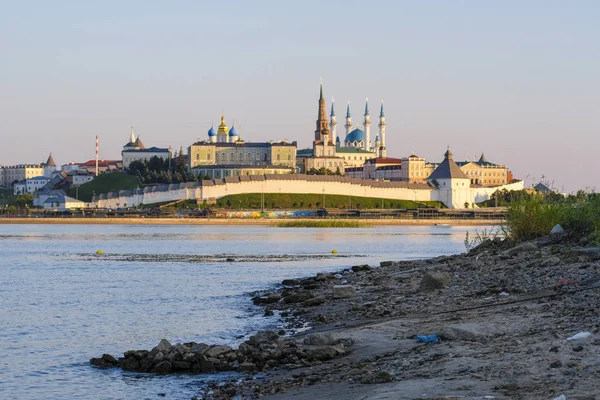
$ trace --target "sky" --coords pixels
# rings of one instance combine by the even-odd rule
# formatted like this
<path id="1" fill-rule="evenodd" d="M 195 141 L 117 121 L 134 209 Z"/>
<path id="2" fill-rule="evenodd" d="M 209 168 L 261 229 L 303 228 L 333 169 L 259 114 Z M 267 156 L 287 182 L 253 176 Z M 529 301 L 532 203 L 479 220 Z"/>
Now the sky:
<path id="1" fill-rule="evenodd" d="M 388 157 L 402 157 L 414 153 L 439 163 L 449 145 L 457 161 L 485 154 L 489 161 L 509 166 L 516 178 L 527 178 L 527 184 L 542 180 L 567 193 L 583 188 L 600 189 L 597 159 L 600 145 L 600 1 L 507 0 L 499 1 L 349 1 L 133 1 L 0 1 L 0 165 L 44 162 L 51 151 L 57 164 L 85 161 L 95 156 L 95 136 L 99 135 L 101 159 L 118 159 L 133 126 L 146 146 L 185 148 L 198 139 L 205 139 L 211 124 L 218 125 L 222 112 L 229 126 L 234 122 L 245 141 L 297 140 L 299 148 L 309 147 L 314 136 L 320 79 L 323 83 L 328 110 L 334 97 L 340 135 L 343 131 L 346 104 L 349 100 L 354 124 L 362 123 L 365 99 L 369 98 L 374 138 L 380 101 L 385 101 Z"/>

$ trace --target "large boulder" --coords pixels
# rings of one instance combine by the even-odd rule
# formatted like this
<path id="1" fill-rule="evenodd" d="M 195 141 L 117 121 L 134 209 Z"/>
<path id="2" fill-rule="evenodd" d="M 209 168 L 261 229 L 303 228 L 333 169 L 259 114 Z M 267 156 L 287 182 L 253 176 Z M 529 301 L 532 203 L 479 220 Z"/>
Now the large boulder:
<path id="1" fill-rule="evenodd" d="M 151 350 L 161 352 L 164 354 L 168 354 L 171 350 L 173 346 L 171 344 L 168 340 L 164 339 L 162 339 L 158 345 Z"/>
<path id="2" fill-rule="evenodd" d="M 355 288 L 350 285 L 334 285 L 333 288 L 333 297 L 336 299 L 347 298 L 354 297 L 356 294 Z"/>
<path id="3" fill-rule="evenodd" d="M 134 357 L 132 356 L 122 360 L 120 364 L 121 368 L 126 371 L 136 371 L 139 369 L 140 365 L 139 361 Z"/>
<path id="4" fill-rule="evenodd" d="M 257 332 L 254 336 L 253 334 L 246 343 L 252 346 L 258 346 L 265 343 L 273 343 L 279 340 L 279 335 L 277 332 L 266 330 Z"/>
<path id="5" fill-rule="evenodd" d="M 376 384 L 392 382 L 394 378 L 391 374 L 386 371 L 378 371 L 376 372 L 367 374 L 361 379 L 361 383 L 366 384 Z"/>
<path id="6" fill-rule="evenodd" d="M 444 289 L 450 284 L 451 280 L 449 273 L 435 272 L 427 272 L 423 277 L 420 285 L 420 289 L 424 291 L 429 291 L 439 289 Z"/>
<path id="7" fill-rule="evenodd" d="M 337 341 L 331 333 L 316 333 L 318 334 L 313 334 L 307 337 L 302 341 L 306 345 L 331 345 L 333 344 Z"/>
<path id="8" fill-rule="evenodd" d="M 289 304 L 301 302 L 309 299 L 315 296 L 311 293 L 313 292 L 308 291 L 304 290 L 306 291 L 301 291 L 297 293 L 286 296 L 283 299 L 284 303 Z"/>
<path id="9" fill-rule="evenodd" d="M 351 268 L 353 272 L 370 271 L 373 269 L 368 265 L 366 264 L 364 265 L 360 265 L 352 266 Z"/>
<path id="10" fill-rule="evenodd" d="M 331 359 L 339 355 L 344 354 L 344 351 L 339 348 L 335 346 L 319 346 L 312 348 L 306 349 L 305 352 L 309 360 L 324 361 Z"/>
<path id="11" fill-rule="evenodd" d="M 239 365 L 237 370 L 240 372 L 253 372 L 257 370 L 257 368 L 255 364 L 254 363 L 244 362 Z"/>
<path id="12" fill-rule="evenodd" d="M 303 304 L 307 306 L 312 306 L 310 307 L 318 306 L 325 303 L 326 301 L 326 299 L 325 298 L 321 296 L 317 296 L 317 297 L 310 298 L 304 301 Z"/>
<path id="13" fill-rule="evenodd" d="M 149 372 L 156 373 L 160 373 L 164 374 L 172 372 L 173 368 L 172 364 L 168 361 L 163 361 L 159 363 Z"/>
<path id="14" fill-rule="evenodd" d="M 205 354 L 207 357 L 218 358 L 223 355 L 230 352 L 234 351 L 233 347 L 227 346 L 223 346 L 219 345 L 211 348 L 207 351 L 206 350 Z"/>
<path id="15" fill-rule="evenodd" d="M 526 242 L 516 246 L 507 250 L 502 253 L 502 256 L 507 257 L 511 257 L 518 254 L 522 253 L 531 252 L 538 250 L 538 246 L 535 244 L 530 242 Z"/>
<path id="16" fill-rule="evenodd" d="M 497 327 L 488 324 L 480 323 L 460 323 L 456 324 L 451 324 L 443 327 L 439 335 L 442 339 L 451 340 L 463 341 L 480 342 L 484 343 L 493 337 L 503 334 Z"/>

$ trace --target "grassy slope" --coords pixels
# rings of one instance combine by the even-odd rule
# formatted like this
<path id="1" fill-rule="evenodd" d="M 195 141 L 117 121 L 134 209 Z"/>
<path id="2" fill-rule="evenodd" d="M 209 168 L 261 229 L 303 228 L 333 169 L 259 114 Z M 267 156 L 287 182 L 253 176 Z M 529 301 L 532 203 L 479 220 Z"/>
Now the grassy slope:
<path id="1" fill-rule="evenodd" d="M 141 186 L 137 177 L 120 172 L 113 172 L 100 175 L 93 180 L 80 186 L 78 192 L 79 200 L 90 202 L 94 192 L 97 194 L 125 190 L 133 189 Z M 75 188 L 71 188 L 68 193 L 69 196 L 75 198 L 76 196 L 76 192 Z"/>

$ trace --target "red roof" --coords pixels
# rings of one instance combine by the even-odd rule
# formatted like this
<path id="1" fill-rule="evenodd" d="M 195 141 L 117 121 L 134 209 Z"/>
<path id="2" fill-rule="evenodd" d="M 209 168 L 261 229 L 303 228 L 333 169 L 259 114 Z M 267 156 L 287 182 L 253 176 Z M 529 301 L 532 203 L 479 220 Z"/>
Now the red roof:
<path id="1" fill-rule="evenodd" d="M 119 160 L 99 160 L 98 163 L 99 167 L 100 166 L 114 165 L 120 163 L 122 162 Z M 96 163 L 95 159 L 92 159 L 83 164 L 80 165 L 85 166 L 94 166 L 97 164 Z"/>
<path id="2" fill-rule="evenodd" d="M 365 162 L 372 164 L 402 164 L 402 160 L 398 158 L 392 158 L 384 157 L 386 158 L 378 157 L 376 158 L 369 159 Z"/>

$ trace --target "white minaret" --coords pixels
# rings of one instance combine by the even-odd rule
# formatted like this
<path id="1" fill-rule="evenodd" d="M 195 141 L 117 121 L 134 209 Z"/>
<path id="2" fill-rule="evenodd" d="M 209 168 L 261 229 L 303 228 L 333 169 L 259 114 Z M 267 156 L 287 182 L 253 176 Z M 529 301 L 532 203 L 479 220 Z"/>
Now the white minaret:
<path id="1" fill-rule="evenodd" d="M 330 122 L 331 140 L 334 144 L 336 143 L 337 135 L 337 131 L 336 126 L 337 128 L 337 123 L 334 108 L 334 101 L 332 97 L 331 111 L 330 114 Z"/>
<path id="2" fill-rule="evenodd" d="M 368 97 L 366 100 L 364 119 L 365 142 L 364 146 L 364 150 L 369 151 L 370 151 L 371 147 L 370 138 L 370 125 L 371 125 L 369 112 L 368 107 Z"/>
<path id="3" fill-rule="evenodd" d="M 345 127 L 346 131 L 346 137 L 352 130 L 352 124 L 350 110 L 349 105 L 349 101 L 347 106 L 346 121 Z"/>
<path id="4" fill-rule="evenodd" d="M 379 137 L 380 141 L 379 152 L 379 157 L 384 158 L 386 157 L 386 146 L 385 135 L 386 125 L 384 111 L 383 102 L 382 100 L 379 121 Z"/>
<path id="5" fill-rule="evenodd" d="M 134 143 L 136 139 L 135 136 L 134 129 L 133 125 L 131 128 L 130 143 Z"/>

